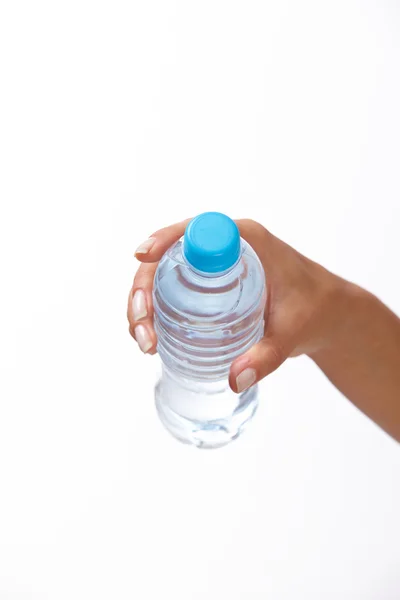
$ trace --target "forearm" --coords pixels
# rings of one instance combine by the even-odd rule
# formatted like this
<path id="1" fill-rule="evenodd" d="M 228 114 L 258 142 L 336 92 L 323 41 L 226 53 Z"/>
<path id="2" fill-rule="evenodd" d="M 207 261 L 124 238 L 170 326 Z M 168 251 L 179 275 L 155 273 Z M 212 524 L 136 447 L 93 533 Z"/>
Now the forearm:
<path id="1" fill-rule="evenodd" d="M 361 410 L 397 440 L 400 441 L 400 319 L 373 295 L 351 284 L 345 284 L 339 302 L 330 310 L 337 310 L 337 319 L 335 329 L 328 344 L 310 356 L 339 390 Z"/>

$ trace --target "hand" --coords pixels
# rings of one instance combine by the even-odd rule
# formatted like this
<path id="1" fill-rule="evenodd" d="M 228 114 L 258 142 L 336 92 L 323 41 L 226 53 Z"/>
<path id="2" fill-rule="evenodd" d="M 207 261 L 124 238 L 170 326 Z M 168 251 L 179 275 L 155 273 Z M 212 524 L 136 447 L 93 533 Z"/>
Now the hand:
<path id="1" fill-rule="evenodd" d="M 241 235 L 253 248 L 259 256 L 266 274 L 267 288 L 267 301 L 265 309 L 265 334 L 261 341 L 231 364 L 229 383 L 234 392 L 240 392 L 269 374 L 281 365 L 288 357 L 317 352 L 326 345 L 337 327 L 336 318 L 341 289 L 347 284 L 275 237 L 260 224 L 251 220 L 237 220 L 237 224 Z M 129 295 L 128 314 L 131 335 L 135 338 L 143 352 L 152 354 L 156 352 L 156 336 L 153 325 L 153 312 L 152 293 L 153 281 L 158 262 L 168 248 L 182 236 L 189 219 L 156 232 L 137 249 L 135 255 L 141 264 L 137 272 Z"/>

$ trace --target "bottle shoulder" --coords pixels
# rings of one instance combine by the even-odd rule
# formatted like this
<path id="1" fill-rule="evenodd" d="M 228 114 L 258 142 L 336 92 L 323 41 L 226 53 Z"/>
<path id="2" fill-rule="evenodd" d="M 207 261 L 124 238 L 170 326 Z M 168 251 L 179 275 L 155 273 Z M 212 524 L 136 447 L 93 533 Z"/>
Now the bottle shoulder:
<path id="1" fill-rule="evenodd" d="M 181 326 L 207 328 L 241 319 L 254 311 L 258 313 L 265 304 L 265 275 L 261 264 L 255 252 L 247 243 L 242 240 L 239 260 L 233 268 L 224 273 L 210 276 L 196 272 L 187 263 L 182 252 L 182 241 L 180 240 L 167 251 L 161 260 L 156 271 L 153 296 L 154 296 L 155 313 L 174 322 L 179 322 Z"/>

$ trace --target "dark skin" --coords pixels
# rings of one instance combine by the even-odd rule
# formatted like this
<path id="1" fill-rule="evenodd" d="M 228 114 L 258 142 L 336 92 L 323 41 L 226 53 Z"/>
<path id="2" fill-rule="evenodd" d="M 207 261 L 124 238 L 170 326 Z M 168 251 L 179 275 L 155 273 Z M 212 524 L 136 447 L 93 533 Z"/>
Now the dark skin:
<path id="1" fill-rule="evenodd" d="M 236 221 L 241 235 L 254 249 L 262 262 L 267 278 L 266 330 L 263 339 L 231 365 L 229 382 L 233 392 L 240 392 L 277 369 L 287 358 L 306 354 L 317 364 L 336 387 L 353 403 L 396 440 L 400 442 L 400 319 L 379 300 L 367 291 L 338 277 L 302 255 L 274 236 L 259 223 L 246 219 Z M 137 272 L 129 295 L 128 312 L 130 331 L 144 352 L 155 354 L 157 342 L 153 324 L 152 286 L 157 264 L 166 250 L 182 236 L 189 219 L 156 232 L 136 250 L 136 258 L 142 263 Z"/>

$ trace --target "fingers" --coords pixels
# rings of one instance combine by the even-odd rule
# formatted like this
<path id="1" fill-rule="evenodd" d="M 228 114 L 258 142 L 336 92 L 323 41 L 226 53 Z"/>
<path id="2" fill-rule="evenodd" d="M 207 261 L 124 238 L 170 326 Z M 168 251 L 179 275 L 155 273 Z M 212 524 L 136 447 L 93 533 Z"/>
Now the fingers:
<path id="1" fill-rule="evenodd" d="M 254 346 L 247 352 L 233 362 L 230 369 L 229 382 L 230 386 L 234 392 L 241 393 L 277 369 L 286 359 L 290 353 L 280 339 L 272 337 L 264 337 L 259 343 Z"/>
<path id="2" fill-rule="evenodd" d="M 128 302 L 128 309 L 127 313 L 129 324 L 129 330 L 131 334 L 137 342 L 142 352 L 153 354 L 156 352 L 156 347 L 157 341 L 153 323 L 153 310 L 152 293 L 154 277 L 157 266 L 157 263 L 148 263 L 140 266 L 135 276 L 134 283 L 129 295 Z"/>
<path id="3" fill-rule="evenodd" d="M 152 294 L 154 277 L 159 261 L 163 255 L 183 234 L 190 219 L 181 222 L 162 229 L 153 234 L 138 247 L 135 253 L 136 258 L 143 263 L 139 268 L 134 279 L 134 283 L 128 298 L 128 311 L 129 331 L 137 342 L 142 352 L 152 354 L 156 352 L 157 340 L 153 324 L 153 309 Z"/>
<path id="4" fill-rule="evenodd" d="M 187 219 L 183 221 L 159 230 L 153 234 L 146 240 L 139 245 L 135 252 L 135 257 L 143 263 L 151 263 L 160 260 L 163 255 L 169 248 L 173 244 L 181 238 L 190 219 Z"/>

